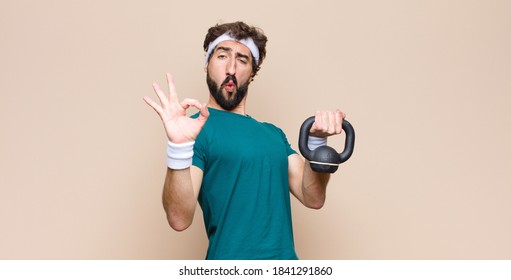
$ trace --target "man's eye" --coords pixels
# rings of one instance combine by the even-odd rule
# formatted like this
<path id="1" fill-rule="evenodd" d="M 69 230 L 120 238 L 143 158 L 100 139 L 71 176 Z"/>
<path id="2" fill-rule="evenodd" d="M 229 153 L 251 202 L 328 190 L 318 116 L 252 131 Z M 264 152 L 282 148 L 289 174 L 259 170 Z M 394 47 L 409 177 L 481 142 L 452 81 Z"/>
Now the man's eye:
<path id="1" fill-rule="evenodd" d="M 245 59 L 241 59 L 243 58 L 237 60 L 241 62 L 239 63 L 246 64 L 249 62 Z"/>
<path id="2" fill-rule="evenodd" d="M 228 57 L 227 56 L 223 54 L 222 54 L 218 55 L 219 60 L 220 59 L 224 59 Z"/>

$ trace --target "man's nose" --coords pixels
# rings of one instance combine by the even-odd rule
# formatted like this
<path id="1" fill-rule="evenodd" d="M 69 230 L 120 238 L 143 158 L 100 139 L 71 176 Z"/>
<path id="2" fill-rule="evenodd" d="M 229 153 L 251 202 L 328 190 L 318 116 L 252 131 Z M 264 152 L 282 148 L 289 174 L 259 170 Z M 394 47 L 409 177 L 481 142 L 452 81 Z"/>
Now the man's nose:
<path id="1" fill-rule="evenodd" d="M 226 74 L 231 75 L 235 75 L 236 73 L 236 61 L 235 59 L 231 59 L 231 61 L 230 59 L 227 65 Z"/>

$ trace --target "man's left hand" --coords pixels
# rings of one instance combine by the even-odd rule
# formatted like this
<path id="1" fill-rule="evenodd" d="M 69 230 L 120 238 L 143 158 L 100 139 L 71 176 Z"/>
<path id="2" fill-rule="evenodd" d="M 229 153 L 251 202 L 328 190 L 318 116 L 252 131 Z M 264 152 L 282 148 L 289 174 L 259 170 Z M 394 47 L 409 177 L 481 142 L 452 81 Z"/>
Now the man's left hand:
<path id="1" fill-rule="evenodd" d="M 315 115 L 315 121 L 311 128 L 310 133 L 311 136 L 319 137 L 323 138 L 334 135 L 340 134 L 342 131 L 342 122 L 347 115 L 339 110 L 333 111 L 317 111 Z"/>

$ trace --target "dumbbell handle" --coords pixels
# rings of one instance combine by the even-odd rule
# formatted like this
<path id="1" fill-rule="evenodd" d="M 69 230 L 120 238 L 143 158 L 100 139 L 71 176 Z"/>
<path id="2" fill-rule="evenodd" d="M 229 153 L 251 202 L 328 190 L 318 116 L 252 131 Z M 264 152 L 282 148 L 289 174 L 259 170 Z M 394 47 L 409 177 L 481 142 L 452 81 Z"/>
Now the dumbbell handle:
<path id="1" fill-rule="evenodd" d="M 355 140 L 355 134 L 353 126 L 346 120 L 343 119 L 342 128 L 346 134 L 345 144 L 343 152 L 339 153 L 340 163 L 342 163 L 349 159 L 353 153 Z M 301 153 L 306 159 L 310 161 L 312 152 L 308 147 L 308 140 L 309 132 L 315 120 L 314 115 L 305 120 L 300 129 L 299 140 L 299 149 Z"/>

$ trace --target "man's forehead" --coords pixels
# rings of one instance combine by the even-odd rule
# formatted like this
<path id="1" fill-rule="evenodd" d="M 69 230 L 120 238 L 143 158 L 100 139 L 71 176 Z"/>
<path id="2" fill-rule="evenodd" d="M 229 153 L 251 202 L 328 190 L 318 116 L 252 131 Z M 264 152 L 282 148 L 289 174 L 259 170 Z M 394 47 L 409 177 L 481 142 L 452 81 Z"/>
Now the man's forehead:
<path id="1" fill-rule="evenodd" d="M 249 48 L 240 42 L 228 40 L 230 41 L 225 41 L 221 42 L 216 46 L 215 51 L 221 50 L 226 51 L 230 51 L 239 52 L 247 55 L 251 54 L 251 52 Z"/>

